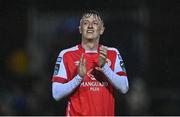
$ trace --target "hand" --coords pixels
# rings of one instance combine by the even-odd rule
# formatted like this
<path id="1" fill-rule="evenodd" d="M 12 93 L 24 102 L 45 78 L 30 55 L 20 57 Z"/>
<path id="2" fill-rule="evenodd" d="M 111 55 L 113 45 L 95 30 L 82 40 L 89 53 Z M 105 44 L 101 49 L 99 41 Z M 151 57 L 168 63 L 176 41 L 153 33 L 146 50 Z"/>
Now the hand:
<path id="1" fill-rule="evenodd" d="M 102 68 L 106 62 L 107 54 L 107 47 L 103 46 L 101 46 L 100 49 L 99 53 L 100 52 L 99 56 L 98 61 L 99 66 Z"/>
<path id="2" fill-rule="evenodd" d="M 85 59 L 83 54 L 82 54 L 79 62 L 78 69 L 78 73 L 81 78 L 85 78 L 83 77 L 85 76 L 87 71 L 86 68 L 86 59 Z"/>

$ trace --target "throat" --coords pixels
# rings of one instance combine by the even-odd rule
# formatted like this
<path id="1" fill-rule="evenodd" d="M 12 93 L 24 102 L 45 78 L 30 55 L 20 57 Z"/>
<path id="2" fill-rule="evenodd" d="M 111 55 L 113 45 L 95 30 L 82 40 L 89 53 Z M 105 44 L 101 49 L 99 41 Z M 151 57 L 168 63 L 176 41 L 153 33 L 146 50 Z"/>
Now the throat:
<path id="1" fill-rule="evenodd" d="M 84 51 L 97 51 L 98 47 L 98 44 L 94 43 L 85 43 L 87 44 L 82 43 L 82 47 L 86 50 Z"/>

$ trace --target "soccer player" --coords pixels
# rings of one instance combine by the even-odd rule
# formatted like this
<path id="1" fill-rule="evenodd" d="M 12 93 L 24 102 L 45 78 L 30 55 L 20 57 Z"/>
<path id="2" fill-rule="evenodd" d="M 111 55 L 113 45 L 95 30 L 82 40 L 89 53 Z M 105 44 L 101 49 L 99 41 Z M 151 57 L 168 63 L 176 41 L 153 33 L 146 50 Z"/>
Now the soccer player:
<path id="1" fill-rule="evenodd" d="M 90 115 L 97 116 L 104 116 L 102 115 L 110 116 L 114 116 L 114 106 L 115 101 L 114 99 L 113 92 L 114 88 L 118 89 L 121 93 L 125 94 L 128 90 L 129 86 L 128 85 L 128 80 L 125 69 L 123 61 L 119 52 L 116 48 L 109 47 L 99 44 L 100 39 L 100 35 L 102 35 L 104 31 L 104 27 L 102 18 L 98 12 L 93 10 L 88 12 L 84 13 L 80 21 L 79 31 L 82 36 L 81 43 L 75 46 L 68 49 L 61 51 L 57 59 L 53 76 L 52 81 L 52 94 L 54 99 L 58 101 L 67 95 L 69 97 L 68 104 L 66 111 L 66 115 L 75 116 L 85 116 L 83 115 L 92 116 Z"/>

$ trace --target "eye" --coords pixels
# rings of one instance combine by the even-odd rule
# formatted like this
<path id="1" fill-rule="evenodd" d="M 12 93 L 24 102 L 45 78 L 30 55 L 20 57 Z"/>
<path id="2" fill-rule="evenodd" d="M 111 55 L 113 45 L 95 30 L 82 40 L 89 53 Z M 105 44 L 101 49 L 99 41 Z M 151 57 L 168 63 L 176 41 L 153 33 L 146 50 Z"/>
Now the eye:
<path id="1" fill-rule="evenodd" d="M 83 22 L 83 25 L 87 25 L 89 23 L 87 22 Z"/>
<path id="2" fill-rule="evenodd" d="M 97 25 L 98 25 L 98 22 L 95 22 L 92 24 Z"/>

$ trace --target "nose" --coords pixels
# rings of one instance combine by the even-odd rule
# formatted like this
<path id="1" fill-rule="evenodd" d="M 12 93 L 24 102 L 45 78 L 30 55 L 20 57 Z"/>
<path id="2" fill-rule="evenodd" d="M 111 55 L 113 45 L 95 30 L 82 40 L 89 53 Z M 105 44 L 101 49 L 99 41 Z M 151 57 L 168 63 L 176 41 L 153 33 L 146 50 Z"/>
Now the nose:
<path id="1" fill-rule="evenodd" d="M 89 29 L 93 28 L 93 27 L 92 23 L 89 23 L 88 27 Z"/>

